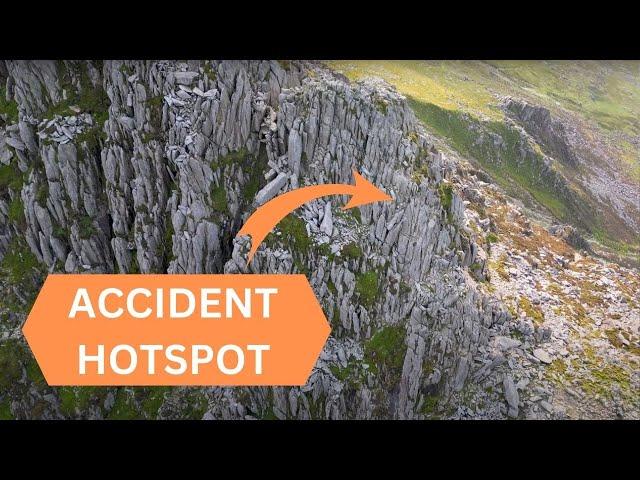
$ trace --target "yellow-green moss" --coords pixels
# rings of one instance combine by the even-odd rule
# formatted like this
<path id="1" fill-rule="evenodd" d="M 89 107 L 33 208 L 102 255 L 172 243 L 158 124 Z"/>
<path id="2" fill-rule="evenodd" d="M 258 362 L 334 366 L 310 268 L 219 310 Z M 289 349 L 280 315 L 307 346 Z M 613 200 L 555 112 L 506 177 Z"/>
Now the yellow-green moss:
<path id="1" fill-rule="evenodd" d="M 553 381 L 558 382 L 562 382 L 567 371 L 567 365 L 565 361 L 561 359 L 554 359 L 551 364 L 546 367 L 545 372 L 545 376 Z"/>
<path id="2" fill-rule="evenodd" d="M 640 356 L 640 347 L 632 340 L 627 332 L 623 332 L 615 329 L 607 329 L 603 332 L 611 344 L 617 348 L 629 351 L 631 353 L 637 356 Z M 630 343 L 627 346 L 619 337 L 620 334 Z"/>
<path id="3" fill-rule="evenodd" d="M 502 254 L 498 259 L 494 261 L 490 261 L 489 264 L 490 268 L 496 272 L 500 278 L 507 281 L 510 277 L 507 271 L 506 266 L 506 255 Z"/>
<path id="4" fill-rule="evenodd" d="M 497 243 L 498 241 L 498 235 L 492 232 L 491 232 L 486 235 L 485 240 L 487 244 Z"/>
<path id="5" fill-rule="evenodd" d="M 527 297 L 521 296 L 518 301 L 518 305 L 521 310 L 527 315 L 527 317 L 531 318 L 536 325 L 541 325 L 545 320 L 543 312 L 539 308 L 534 306 Z"/>

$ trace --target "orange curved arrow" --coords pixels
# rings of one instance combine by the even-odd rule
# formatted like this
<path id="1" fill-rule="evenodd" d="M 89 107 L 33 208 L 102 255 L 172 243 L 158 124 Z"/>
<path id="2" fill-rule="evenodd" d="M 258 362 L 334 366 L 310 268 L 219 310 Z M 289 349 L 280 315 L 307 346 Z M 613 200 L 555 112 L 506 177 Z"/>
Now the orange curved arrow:
<path id="1" fill-rule="evenodd" d="M 346 194 L 351 196 L 350 201 L 341 209 L 346 210 L 354 207 L 380 201 L 392 201 L 391 197 L 376 187 L 354 170 L 355 185 L 339 184 L 327 184 L 304 187 L 287 192 L 274 198 L 258 208 L 248 219 L 236 236 L 250 235 L 252 244 L 248 257 L 248 263 L 250 263 L 259 246 L 267 235 L 287 214 L 313 199 L 328 195 Z"/>

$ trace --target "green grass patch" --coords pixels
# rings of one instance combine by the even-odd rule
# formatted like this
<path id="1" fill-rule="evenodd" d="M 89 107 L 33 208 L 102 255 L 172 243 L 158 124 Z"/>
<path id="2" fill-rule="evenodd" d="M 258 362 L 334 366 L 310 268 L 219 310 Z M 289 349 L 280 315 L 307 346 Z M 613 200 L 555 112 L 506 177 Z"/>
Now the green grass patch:
<path id="1" fill-rule="evenodd" d="M 565 378 L 567 371 L 567 366 L 566 362 L 562 359 L 554 359 L 552 363 L 547 366 L 544 373 L 545 377 L 557 384 L 561 384 L 565 382 Z"/>
<path id="2" fill-rule="evenodd" d="M 428 417 L 432 417 L 436 413 L 438 409 L 438 405 L 440 397 L 436 395 L 428 395 L 423 398 L 422 405 L 419 412 Z"/>
<path id="3" fill-rule="evenodd" d="M 10 402 L 8 398 L 1 402 L 0 403 L 0 420 L 13 420 L 14 418 L 13 414 L 11 413 Z"/>
<path id="4" fill-rule="evenodd" d="M 256 170 L 252 170 L 248 181 L 243 188 L 242 194 L 245 201 L 250 203 L 254 199 L 261 186 L 261 181 L 260 174 L 256 174 Z"/>
<path id="5" fill-rule="evenodd" d="M 211 168 L 214 170 L 221 168 L 229 167 L 235 164 L 239 164 L 241 165 L 245 163 L 246 159 L 250 157 L 250 156 L 246 148 L 242 148 L 236 151 L 230 152 L 226 155 L 219 157 L 211 163 Z"/>
<path id="6" fill-rule="evenodd" d="M 359 297 L 360 303 L 367 308 L 373 307 L 379 293 L 379 288 L 378 271 L 369 271 L 362 273 L 356 273 L 356 285 L 355 290 Z"/>
<path id="7" fill-rule="evenodd" d="M 22 367 L 25 356 L 25 349 L 14 340 L 10 340 L 0 343 L 0 390 L 5 391 L 18 382 L 22 377 Z"/>
<path id="8" fill-rule="evenodd" d="M 289 214 L 278 223 L 278 228 L 281 233 L 280 239 L 290 246 L 292 250 L 293 250 L 299 254 L 304 255 L 308 253 L 311 246 L 312 242 L 307 233 L 305 222 L 301 219 L 293 214 Z"/>
<path id="9" fill-rule="evenodd" d="M 257 157 L 251 162 L 251 166 L 249 169 L 249 177 L 242 189 L 242 194 L 245 202 L 250 203 L 253 201 L 258 191 L 261 189 L 265 182 L 264 173 L 268 165 L 268 159 L 265 147 L 261 145 Z M 252 158 L 245 156 L 243 161 L 246 163 Z"/>
<path id="10" fill-rule="evenodd" d="M 101 387 L 60 387 L 56 389 L 60 400 L 60 410 L 66 417 L 72 417 L 79 413 L 85 412 L 91 404 L 102 402 L 106 396 L 108 389 Z"/>
<path id="11" fill-rule="evenodd" d="M 268 164 L 268 159 L 265 148 L 262 145 L 256 155 L 250 154 L 246 148 L 242 148 L 236 151 L 231 152 L 212 161 L 210 165 L 213 171 L 224 171 L 238 165 L 244 172 L 248 172 L 248 177 L 241 189 L 242 199 L 247 203 L 251 203 L 254 199 L 256 194 L 264 184 L 264 172 Z"/>
<path id="12" fill-rule="evenodd" d="M 448 219 L 450 223 L 453 219 L 452 207 L 453 195 L 453 188 L 451 184 L 442 182 L 438 187 L 438 193 L 440 200 L 440 202 L 447 215 L 447 219 Z"/>
<path id="13" fill-rule="evenodd" d="M 337 364 L 330 365 L 330 370 L 335 377 L 339 380 L 343 382 L 347 381 L 353 374 L 356 366 L 352 363 L 348 363 L 344 368 Z"/>
<path id="14" fill-rule="evenodd" d="M 363 371 L 360 368 L 360 364 L 353 360 L 350 360 L 345 368 L 338 364 L 333 364 L 329 366 L 329 368 L 335 378 L 342 382 L 347 386 L 354 389 L 359 387 L 364 379 Z"/>
<path id="15" fill-rule="evenodd" d="M 221 185 L 212 187 L 210 194 L 211 204 L 212 208 L 216 211 L 223 214 L 227 214 L 229 213 L 225 187 Z"/>
<path id="16" fill-rule="evenodd" d="M 96 230 L 93 224 L 93 220 L 87 215 L 82 215 L 78 220 L 79 236 L 83 239 L 88 239 L 92 237 L 96 232 Z"/>
<path id="17" fill-rule="evenodd" d="M 196 420 L 201 420 L 208 408 L 208 399 L 201 391 L 195 390 L 188 390 L 184 399 L 186 403 L 186 409 L 181 414 L 181 418 Z"/>
<path id="18" fill-rule="evenodd" d="M 38 203 L 42 208 L 46 208 L 46 204 L 49 194 L 48 182 L 44 181 L 38 186 L 38 188 L 36 194 L 36 199 Z"/>
<path id="19" fill-rule="evenodd" d="M 0 164 L 0 193 L 6 192 L 8 190 L 12 190 L 17 193 L 21 189 L 24 182 L 24 175 L 16 166 L 15 162 L 13 162 L 8 165 Z"/>
<path id="20" fill-rule="evenodd" d="M 23 371 L 23 367 L 27 378 L 32 382 L 38 386 L 44 386 L 46 382 L 37 363 L 27 347 L 18 341 L 12 339 L 0 343 L 0 390 L 5 391 L 16 385 L 22 379 Z"/>
<path id="21" fill-rule="evenodd" d="M 358 80 L 371 75 L 380 77 L 392 84 L 404 95 L 414 97 L 422 101 L 432 103 L 446 109 L 461 109 L 497 119 L 502 118 L 502 113 L 496 104 L 496 100 L 490 87 L 495 87 L 494 82 L 488 85 L 482 80 L 486 77 L 489 66 L 480 62 L 456 61 L 407 61 L 403 60 L 383 61 L 349 61 L 341 60 L 328 62 L 330 66 L 341 71 L 351 80 Z"/>
<path id="22" fill-rule="evenodd" d="M 495 178 L 496 182 L 512 194 L 519 197 L 522 191 L 528 192 L 534 199 L 559 219 L 567 220 L 568 212 L 566 201 L 558 196 L 558 191 L 551 186 L 549 180 L 542 177 L 541 170 L 543 161 L 540 153 L 532 153 L 527 157 L 522 156 L 522 138 L 519 132 L 502 122 L 494 121 L 481 122 L 470 115 L 453 110 L 449 111 L 432 104 L 423 103 L 410 98 L 409 102 L 419 118 L 439 135 L 449 140 L 452 146 L 463 155 L 475 159 Z M 502 139 L 502 144 L 496 145 L 490 137 L 490 133 Z M 486 140 L 477 142 L 481 131 Z"/>
<path id="23" fill-rule="evenodd" d="M 59 78 L 62 88 L 66 91 L 67 99 L 55 104 L 51 104 L 43 114 L 43 118 L 50 119 L 57 115 L 64 116 L 75 115 L 75 112 L 70 109 L 71 106 L 76 106 L 83 112 L 90 113 L 96 121 L 100 130 L 108 118 L 108 110 L 110 103 L 109 99 L 100 82 L 94 86 L 89 75 L 86 61 L 77 62 L 66 64 L 62 61 L 58 61 L 57 65 Z M 72 83 L 72 77 L 79 79 L 79 89 Z"/>
<path id="24" fill-rule="evenodd" d="M 8 247 L 4 257 L 0 262 L 0 274 L 13 286 L 20 292 L 20 296 L 16 295 L 12 289 L 5 289 L 4 294 L 0 298 L 0 306 L 12 312 L 21 312 L 28 313 L 38 292 L 43 279 L 44 270 L 26 243 L 23 237 L 14 237 Z"/>
<path id="25" fill-rule="evenodd" d="M 69 232 L 67 228 L 60 225 L 55 225 L 53 228 L 53 235 L 57 238 L 62 240 L 66 240 L 69 236 Z"/>
<path id="26" fill-rule="evenodd" d="M 6 89 L 4 85 L 0 85 L 0 116 L 6 116 L 7 123 L 12 124 L 17 123 L 19 118 L 18 107 L 17 103 L 13 100 L 9 101 L 6 100 Z"/>
<path id="27" fill-rule="evenodd" d="M 637 134 L 640 124 L 638 117 L 640 110 L 640 89 L 636 80 L 638 66 L 637 62 L 573 61 L 500 61 L 491 62 L 502 74 L 522 83 L 539 95 L 540 100 L 552 106 L 556 102 L 564 107 L 590 119 L 594 119 L 603 129 L 614 132 L 622 130 L 632 134 Z"/>
<path id="28" fill-rule="evenodd" d="M 383 369 L 397 374 L 401 372 L 406 351 L 406 346 L 404 342 L 405 331 L 402 325 L 395 326 L 386 326 L 377 331 L 364 345 L 365 352 L 364 359 L 374 374 L 378 373 Z"/>
<path id="29" fill-rule="evenodd" d="M 615 329 L 606 329 L 604 332 L 607 338 L 611 344 L 617 348 L 626 350 L 630 352 L 639 357 L 640 357 L 640 347 L 637 341 L 634 341 L 629 334 L 630 333 Z M 628 344 L 622 341 L 621 337 L 627 340 Z"/>
<path id="30" fill-rule="evenodd" d="M 358 260 L 362 258 L 363 254 L 362 250 L 358 244 L 354 242 L 351 242 L 342 247 L 341 253 L 342 257 L 347 260 Z"/>
<path id="31" fill-rule="evenodd" d="M 76 387 L 60 387 L 58 390 L 58 396 L 60 400 L 60 410 L 63 414 L 67 416 L 73 416 L 76 412 L 76 407 L 77 403 L 76 396 Z"/>
<path id="32" fill-rule="evenodd" d="M 174 258 L 173 249 L 173 241 L 174 229 L 172 221 L 169 215 L 165 220 L 165 227 L 163 235 L 163 239 L 162 243 L 159 247 L 159 251 L 158 253 L 163 259 L 162 265 L 166 269 Z"/>
<path id="33" fill-rule="evenodd" d="M 20 225 L 24 225 L 25 221 L 26 221 L 24 213 L 24 206 L 21 198 L 19 195 L 15 195 L 12 201 L 10 202 L 8 212 L 8 217 L 9 221 L 20 226 Z"/>
<path id="34" fill-rule="evenodd" d="M 335 254 L 331 253 L 331 248 L 329 244 L 330 243 L 324 243 L 315 245 L 314 246 L 315 251 L 321 256 L 328 257 L 329 261 L 333 261 L 335 257 Z"/>
<path id="35" fill-rule="evenodd" d="M 35 358 L 31 355 L 27 355 L 26 367 L 27 377 L 34 383 L 38 385 L 42 386 L 46 385 L 46 381 L 42 372 Z"/>
<path id="36" fill-rule="evenodd" d="M 0 263 L 0 271 L 11 284 L 24 287 L 31 282 L 34 272 L 39 270 L 39 264 L 35 256 L 26 244 L 15 238 L 8 248 L 4 257 Z"/>
<path id="37" fill-rule="evenodd" d="M 133 396 L 128 393 L 128 391 L 123 388 L 119 388 L 116 397 L 115 402 L 111 410 L 107 416 L 107 419 L 114 420 L 131 420 L 140 418 L 140 413 L 135 404 Z"/>
<path id="38" fill-rule="evenodd" d="M 165 400 L 167 393 L 171 391 L 171 387 L 152 387 L 145 389 L 144 396 L 141 402 L 142 411 L 147 419 L 154 419 L 158 417 L 158 413 Z"/>
<path id="39" fill-rule="evenodd" d="M 438 188 L 439 197 L 442 205 L 445 210 L 450 211 L 452 204 L 453 192 L 453 188 L 451 184 L 445 183 L 441 183 Z"/>

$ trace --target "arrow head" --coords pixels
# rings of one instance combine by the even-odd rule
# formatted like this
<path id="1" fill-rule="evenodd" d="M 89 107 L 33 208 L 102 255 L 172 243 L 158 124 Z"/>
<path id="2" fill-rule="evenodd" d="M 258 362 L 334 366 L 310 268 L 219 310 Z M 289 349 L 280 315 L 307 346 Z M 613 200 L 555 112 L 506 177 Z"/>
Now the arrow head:
<path id="1" fill-rule="evenodd" d="M 362 176 L 354 170 L 355 185 L 354 192 L 349 201 L 342 209 L 344 210 L 371 203 L 385 201 L 393 201 L 392 197 L 388 195 L 368 181 Z"/>

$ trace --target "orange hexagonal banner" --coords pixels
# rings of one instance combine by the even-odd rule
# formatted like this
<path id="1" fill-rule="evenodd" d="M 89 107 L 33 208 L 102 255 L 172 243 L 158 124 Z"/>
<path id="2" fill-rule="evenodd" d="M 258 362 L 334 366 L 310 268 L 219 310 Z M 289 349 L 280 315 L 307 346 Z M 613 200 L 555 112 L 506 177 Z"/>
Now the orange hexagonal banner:
<path id="1" fill-rule="evenodd" d="M 48 276 L 23 328 L 23 332 L 48 383 L 54 385 L 304 385 L 330 333 L 330 328 L 305 275 L 52 275 Z"/>

